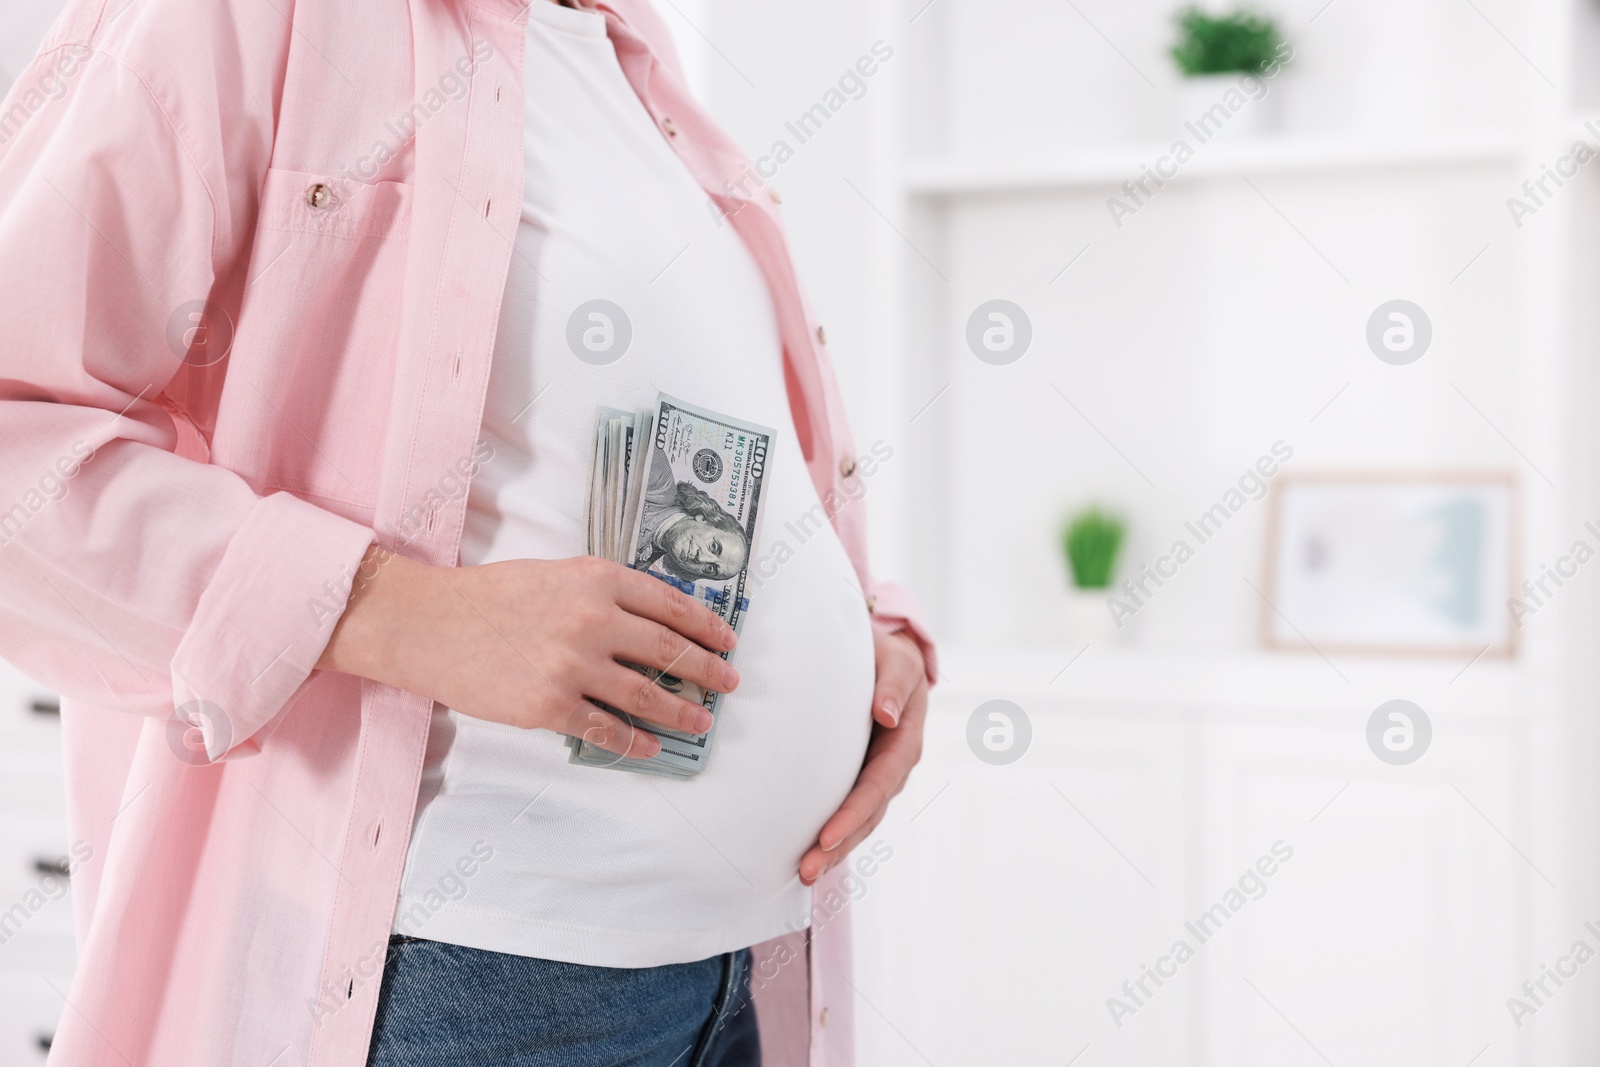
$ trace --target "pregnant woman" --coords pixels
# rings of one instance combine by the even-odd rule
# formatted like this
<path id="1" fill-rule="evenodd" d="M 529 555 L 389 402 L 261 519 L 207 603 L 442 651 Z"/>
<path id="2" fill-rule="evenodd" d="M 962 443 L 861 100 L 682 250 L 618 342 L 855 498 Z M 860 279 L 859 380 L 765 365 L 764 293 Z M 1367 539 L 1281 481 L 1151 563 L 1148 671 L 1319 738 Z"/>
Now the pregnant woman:
<path id="1" fill-rule="evenodd" d="M 837 884 L 919 757 L 933 651 L 908 595 L 866 569 L 861 484 L 893 442 L 855 453 L 817 325 L 798 290 L 773 196 L 749 186 L 746 160 L 689 96 L 663 24 L 647 0 L 304 1 L 285 9 L 239 0 L 73 0 L 9 96 L 0 143 L 0 510 L 0 654 L 63 694 L 70 807 L 79 956 L 52 1064 L 698 1067 L 851 1063 L 848 932 Z M 775 431 L 762 493 L 768 543 L 729 543 L 652 511 L 653 550 L 699 568 L 750 568 L 754 592 L 740 635 L 668 583 L 583 554 L 595 408 L 646 409 L 660 392 Z M 710 765 L 688 782 L 568 763 L 566 735 L 639 758 L 656 743 L 595 703 L 691 734 L 709 730 L 710 715 L 622 664 L 640 664 L 722 694 Z"/>

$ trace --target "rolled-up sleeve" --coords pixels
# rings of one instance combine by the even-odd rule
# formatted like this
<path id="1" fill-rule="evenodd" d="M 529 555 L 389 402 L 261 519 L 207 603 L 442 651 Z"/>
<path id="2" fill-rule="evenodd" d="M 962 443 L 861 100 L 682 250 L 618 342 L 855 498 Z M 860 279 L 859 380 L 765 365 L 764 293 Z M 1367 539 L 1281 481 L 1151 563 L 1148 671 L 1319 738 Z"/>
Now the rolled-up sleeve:
<path id="1" fill-rule="evenodd" d="M 926 677 L 930 686 L 936 684 L 938 675 L 936 643 L 926 625 L 920 604 L 906 588 L 896 583 L 885 581 L 875 581 L 870 585 L 871 614 L 875 632 L 882 634 L 902 633 L 915 643 L 923 655 Z"/>
<path id="2" fill-rule="evenodd" d="M 190 706 L 207 711 L 186 717 L 205 732 L 208 759 L 255 748 L 254 739 L 307 681 L 331 634 L 351 579 L 373 537 L 370 529 L 287 494 L 258 495 L 240 476 L 179 446 L 192 431 L 168 395 L 184 374 L 227 372 L 195 358 L 194 308 L 212 300 L 226 313 L 229 303 L 219 279 L 247 245 L 249 222 L 197 160 L 206 158 L 204 141 L 163 109 L 163 94 L 112 54 L 67 43 L 40 55 L 0 105 L 0 480 L 0 655 L 43 684 L 89 704 L 160 717 Z"/>

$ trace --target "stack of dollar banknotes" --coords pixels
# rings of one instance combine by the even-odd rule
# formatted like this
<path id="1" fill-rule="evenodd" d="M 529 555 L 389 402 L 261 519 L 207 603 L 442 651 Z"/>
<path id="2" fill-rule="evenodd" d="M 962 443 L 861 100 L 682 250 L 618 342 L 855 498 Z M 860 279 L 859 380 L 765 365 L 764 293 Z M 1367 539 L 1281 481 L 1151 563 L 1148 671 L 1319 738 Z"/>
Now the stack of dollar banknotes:
<path id="1" fill-rule="evenodd" d="M 593 458 L 588 495 L 587 552 L 641 570 L 702 602 L 738 632 L 749 606 L 748 585 L 760 524 L 763 487 L 773 435 L 770 429 L 746 423 L 659 395 L 654 409 L 634 413 L 603 407 L 597 410 Z M 671 692 L 708 709 L 715 723 L 706 735 L 687 735 L 601 705 L 635 728 L 659 739 L 661 752 L 647 759 L 618 756 L 579 737 L 568 738 L 572 763 L 682 779 L 693 778 L 706 768 L 716 732 L 721 694 L 709 692 L 666 671 L 631 665 Z"/>

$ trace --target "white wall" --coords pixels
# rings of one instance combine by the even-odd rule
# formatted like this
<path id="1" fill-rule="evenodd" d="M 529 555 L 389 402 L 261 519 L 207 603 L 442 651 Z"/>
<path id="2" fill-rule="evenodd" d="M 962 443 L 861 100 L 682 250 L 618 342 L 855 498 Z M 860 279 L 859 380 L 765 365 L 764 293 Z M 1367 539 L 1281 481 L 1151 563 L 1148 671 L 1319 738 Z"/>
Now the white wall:
<path id="1" fill-rule="evenodd" d="M 960 44 L 950 52 L 943 94 L 950 115 L 942 146 L 947 152 L 1026 152 L 1166 136 L 1172 130 L 1171 101 L 1178 78 L 1166 53 L 1173 35 L 1167 15 L 1180 4 L 1137 0 L 1087 0 L 1069 5 L 1022 0 L 941 0 L 923 17 L 944 22 L 949 39 Z M 1471 5 L 1434 0 L 1397 4 L 1371 0 L 1295 0 L 1264 4 L 1288 30 L 1297 56 L 1286 94 L 1286 115 L 1292 128 L 1313 132 L 1393 130 L 1403 132 L 1505 125 L 1514 120 L 1521 91 L 1520 61 Z M 1477 6 L 1515 38 L 1524 18 L 1525 4 L 1496 0 Z"/>
<path id="2" fill-rule="evenodd" d="M 872 34 L 903 42 L 886 92 L 846 112 L 780 178 L 806 279 L 830 320 L 835 349 L 866 434 L 891 433 L 939 470 L 909 506 L 919 514 L 884 551 L 910 562 L 949 637 L 1020 642 L 1055 632 L 1062 572 L 1054 531 L 1063 511 L 1099 498 L 1133 517 L 1129 562 L 1152 558 L 1275 439 L 1295 446 L 1294 468 L 1505 467 L 1544 485 L 1500 434 L 1518 443 L 1545 471 L 1561 462 L 1541 381 L 1518 370 L 1534 358 L 1522 284 L 1532 240 L 1512 226 L 1504 201 L 1520 179 L 1519 121 L 1549 88 L 1483 17 L 1515 39 L 1529 34 L 1521 4 L 1395 4 L 1340 0 L 1308 24 L 1320 2 L 1281 7 L 1298 58 L 1271 90 L 1286 130 L 1312 143 L 1305 163 L 1282 174 L 1213 149 L 1119 229 L 1105 200 L 1167 149 L 1177 113 L 1165 4 L 938 0 L 911 24 L 917 3 L 805 8 L 779 2 L 713 4 L 712 34 L 739 67 L 760 72 L 754 88 L 724 67 L 712 79 L 714 107 L 753 151 Z M 1137 637 L 1164 646 L 1250 646 L 1258 603 L 1239 576 L 1258 576 L 1264 509 L 1253 508 L 1136 622 Z M 1109 179 L 1010 193 L 939 198 L 908 247 L 854 191 L 903 165 L 938 176 L 944 160 L 998 173 L 1099 152 Z M 1422 303 L 1436 323 L 1435 356 L 1409 369 L 1379 365 L 1362 341 L 1370 310 L 1397 295 Z M 970 309 L 993 296 L 1016 300 L 1034 319 L 1034 348 L 1020 364 L 998 369 L 975 361 L 958 340 Z M 871 347 L 896 295 L 894 274 L 919 295 L 907 315 L 927 344 L 898 354 Z M 873 406 L 867 397 L 874 362 L 904 358 L 923 393 Z M 912 428 L 885 415 L 949 385 L 951 390 Z M 908 208 L 890 193 L 873 206 L 909 231 Z M 1406 160 L 1339 173 L 1366 149 Z M 887 162 L 873 134 L 913 141 Z M 859 254 L 871 240 L 887 240 L 889 256 Z M 1310 421 L 1347 382 L 1339 401 Z"/>

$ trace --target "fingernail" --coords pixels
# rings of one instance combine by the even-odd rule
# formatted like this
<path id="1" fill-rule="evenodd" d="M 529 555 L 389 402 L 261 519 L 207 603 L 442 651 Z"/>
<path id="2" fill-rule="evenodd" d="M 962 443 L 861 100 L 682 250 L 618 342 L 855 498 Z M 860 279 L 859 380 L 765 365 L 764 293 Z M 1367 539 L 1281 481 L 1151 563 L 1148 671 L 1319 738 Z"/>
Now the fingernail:
<path id="1" fill-rule="evenodd" d="M 714 724 L 714 717 L 708 712 L 703 710 L 697 714 L 695 721 L 694 732 L 700 734 L 708 733 Z"/>
<path id="2" fill-rule="evenodd" d="M 738 638 L 735 632 L 730 628 L 724 628 L 722 639 L 722 645 L 724 649 L 731 651 L 737 646 Z"/>
<path id="3" fill-rule="evenodd" d="M 724 691 L 730 691 L 737 687 L 739 683 L 740 677 L 736 669 L 729 665 L 724 665 L 723 678 Z"/>
<path id="4" fill-rule="evenodd" d="M 843 837 L 837 839 L 831 844 L 822 843 L 819 838 L 819 843 L 824 851 L 831 851 L 837 848 L 842 843 Z"/>
<path id="5" fill-rule="evenodd" d="M 883 703 L 882 708 L 885 714 L 890 718 L 891 722 L 897 725 L 900 715 L 900 709 L 898 703 L 892 699 L 888 699 Z"/>

